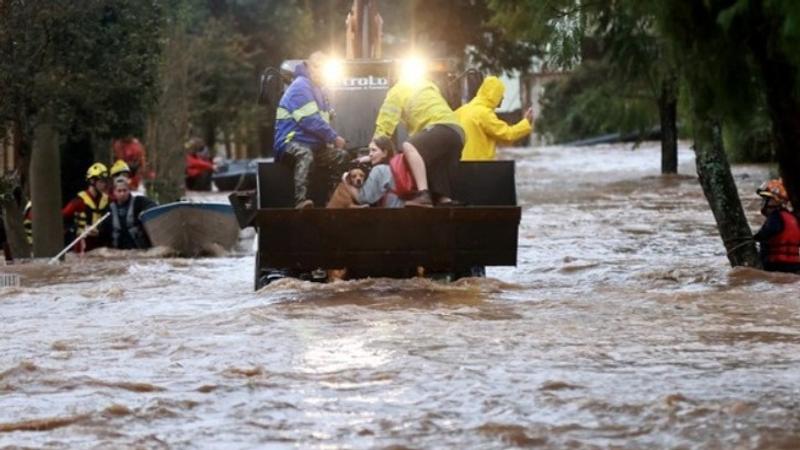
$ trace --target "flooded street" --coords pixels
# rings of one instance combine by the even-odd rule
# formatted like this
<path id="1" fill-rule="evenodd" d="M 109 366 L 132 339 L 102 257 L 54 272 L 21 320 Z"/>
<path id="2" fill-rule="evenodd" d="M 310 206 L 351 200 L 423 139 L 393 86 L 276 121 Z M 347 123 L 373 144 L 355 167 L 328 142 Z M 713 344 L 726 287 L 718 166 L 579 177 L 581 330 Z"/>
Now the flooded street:
<path id="1" fill-rule="evenodd" d="M 0 288 L 0 448 L 212 448 L 216 449 L 277 448 L 429 449 L 438 448 L 659 448 L 794 449 L 800 445 L 800 276 L 730 268 L 711 213 L 694 175 L 693 152 L 682 146 L 680 176 L 661 177 L 659 145 L 649 143 L 634 151 L 622 146 L 529 148 L 506 151 L 503 156 L 516 159 L 518 197 L 523 210 L 517 268 L 489 268 L 487 279 L 467 279 L 448 285 L 422 280 L 363 280 L 320 285 L 286 279 L 253 293 L 253 255 L 191 260 L 106 252 L 54 266 L 39 263 L 0 268 L 0 272 L 20 274 L 21 288 Z M 761 225 L 755 189 L 769 174 L 763 166 L 741 166 L 734 171 L 752 227 Z"/>

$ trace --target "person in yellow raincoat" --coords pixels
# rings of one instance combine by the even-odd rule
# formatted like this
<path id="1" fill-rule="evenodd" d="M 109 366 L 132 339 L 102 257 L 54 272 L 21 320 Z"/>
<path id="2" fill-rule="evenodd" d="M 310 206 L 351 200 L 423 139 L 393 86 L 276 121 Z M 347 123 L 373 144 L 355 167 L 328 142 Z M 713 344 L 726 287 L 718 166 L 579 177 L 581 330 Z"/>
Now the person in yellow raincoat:
<path id="1" fill-rule="evenodd" d="M 406 206 L 417 206 L 430 207 L 435 202 L 444 205 L 453 204 L 452 188 L 461 150 L 464 144 L 464 133 L 455 114 L 441 94 L 436 84 L 425 78 L 418 79 L 402 79 L 389 90 L 376 120 L 376 129 L 372 141 L 382 136 L 391 138 L 398 124 L 402 122 L 406 128 L 410 137 L 402 146 L 402 151 L 415 181 L 418 194 L 406 202 Z"/>
<path id="2" fill-rule="evenodd" d="M 496 142 L 512 142 L 520 139 L 530 134 L 533 129 L 533 114 L 530 108 L 525 112 L 523 119 L 514 125 L 510 125 L 498 118 L 494 110 L 501 105 L 505 89 L 503 84 L 496 76 L 489 76 L 483 82 L 473 100 L 457 109 L 456 114 L 466 134 L 466 142 L 461 155 L 461 161 L 479 161 L 494 160 L 496 156 Z"/>

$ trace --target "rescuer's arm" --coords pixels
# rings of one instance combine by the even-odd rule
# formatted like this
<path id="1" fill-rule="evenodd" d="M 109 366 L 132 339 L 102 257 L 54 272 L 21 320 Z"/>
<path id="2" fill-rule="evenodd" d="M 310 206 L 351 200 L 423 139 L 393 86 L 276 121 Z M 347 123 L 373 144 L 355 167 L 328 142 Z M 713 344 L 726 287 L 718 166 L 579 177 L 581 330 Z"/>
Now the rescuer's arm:
<path id="1" fill-rule="evenodd" d="M 389 91 L 379 111 L 376 121 L 373 139 L 383 136 L 390 137 L 394 134 L 396 128 L 400 121 L 402 110 L 402 99 L 398 89 L 392 87 Z"/>
<path id="2" fill-rule="evenodd" d="M 489 111 L 481 118 L 480 123 L 482 128 L 488 136 L 501 141 L 512 142 L 522 138 L 530 134 L 533 129 L 531 122 L 526 117 L 515 124 L 510 125 L 498 118 L 494 111 Z"/>
<path id="3" fill-rule="evenodd" d="M 144 196 L 133 197 L 135 201 L 139 202 L 140 208 L 136 211 L 135 211 L 137 215 L 142 212 L 152 208 L 159 205 L 149 198 Z"/>
<path id="4" fill-rule="evenodd" d="M 754 236 L 754 240 L 759 241 L 768 241 L 772 237 L 782 232 L 783 230 L 783 222 L 781 218 L 780 213 L 777 211 L 768 215 L 764 224 Z"/>
<path id="5" fill-rule="evenodd" d="M 62 217 L 65 219 L 72 219 L 77 212 L 83 211 L 84 207 L 84 203 L 80 197 L 75 197 L 77 198 L 72 199 L 69 203 L 62 208 Z"/>

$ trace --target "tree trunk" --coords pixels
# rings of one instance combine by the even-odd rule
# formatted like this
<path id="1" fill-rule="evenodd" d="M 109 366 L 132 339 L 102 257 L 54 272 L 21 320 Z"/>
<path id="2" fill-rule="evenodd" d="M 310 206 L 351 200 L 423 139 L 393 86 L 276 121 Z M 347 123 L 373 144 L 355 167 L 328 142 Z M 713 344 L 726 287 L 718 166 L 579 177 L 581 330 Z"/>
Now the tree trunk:
<path id="1" fill-rule="evenodd" d="M 150 194 L 153 199 L 161 203 L 176 201 L 185 194 L 185 160 L 183 144 L 187 134 L 189 117 L 188 110 L 188 70 L 190 54 L 188 37 L 181 27 L 176 27 L 169 36 L 163 52 L 160 71 L 161 89 L 155 111 L 149 118 L 146 135 L 147 147 L 151 149 L 151 165 L 156 173 Z"/>
<path id="2" fill-rule="evenodd" d="M 31 155 L 30 180 L 33 217 L 33 252 L 35 257 L 52 257 L 59 253 L 64 246 L 63 222 L 61 212 L 60 159 L 57 133 L 48 120 L 37 127 L 34 134 L 34 149 Z"/>
<path id="3" fill-rule="evenodd" d="M 23 217 L 18 205 L 11 192 L 0 194 L 0 207 L 3 213 L 3 221 L 6 237 L 10 250 L 13 259 L 30 258 L 31 254 L 31 247 L 27 240 L 23 222 Z"/>
<path id="4" fill-rule="evenodd" d="M 661 92 L 658 99 L 659 112 L 661 128 L 661 148 L 662 152 L 661 169 L 662 174 L 676 174 L 678 170 L 678 148 L 677 141 L 678 137 L 677 126 L 677 78 L 673 76 L 666 78 L 662 83 Z"/>
<path id="5" fill-rule="evenodd" d="M 751 37 L 748 41 L 763 80 L 768 112 L 771 120 L 775 141 L 776 155 L 784 185 L 796 212 L 800 209 L 800 101 L 797 82 L 798 70 L 790 61 L 781 45 L 781 39 L 783 19 L 766 16 L 761 2 L 753 2 L 753 28 L 760 31 L 759 35 Z"/>
<path id="6" fill-rule="evenodd" d="M 731 265 L 738 266 L 761 267 L 752 233 L 746 218 L 723 146 L 719 122 L 707 117 L 695 116 L 694 139 L 697 171 L 702 188 L 713 213 Z"/>

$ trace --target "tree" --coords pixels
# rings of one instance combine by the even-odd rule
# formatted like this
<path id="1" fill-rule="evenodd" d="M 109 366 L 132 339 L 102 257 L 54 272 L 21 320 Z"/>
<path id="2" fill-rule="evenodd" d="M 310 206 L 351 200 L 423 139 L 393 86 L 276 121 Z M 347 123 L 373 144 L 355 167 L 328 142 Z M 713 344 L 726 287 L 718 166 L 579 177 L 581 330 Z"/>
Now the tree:
<path id="1" fill-rule="evenodd" d="M 12 258 L 28 258 L 31 254 L 31 249 L 26 236 L 22 221 L 18 219 L 22 217 L 21 204 L 21 192 L 16 174 L 0 174 L 0 210 L 6 238 L 11 254 Z"/>
<path id="2" fill-rule="evenodd" d="M 591 63 L 593 69 L 601 68 L 604 74 L 591 89 L 613 92 L 620 112 L 616 115 L 624 120 L 617 125 L 623 129 L 635 122 L 641 132 L 645 131 L 641 121 L 632 120 L 625 113 L 632 110 L 645 110 L 641 103 L 652 102 L 657 108 L 662 135 L 662 173 L 675 173 L 677 169 L 677 85 L 676 72 L 667 53 L 668 49 L 655 30 L 654 17 L 647 5 L 633 0 L 603 0 L 590 2 L 527 0 L 506 1 L 490 0 L 489 4 L 494 14 L 492 23 L 503 26 L 511 35 L 531 42 L 545 49 L 553 66 L 570 68 Z M 583 99 L 595 102 L 596 98 L 589 92 Z M 592 104 L 584 105 L 579 104 L 594 112 Z"/>
<path id="3" fill-rule="evenodd" d="M 793 205 L 800 205 L 800 95 L 798 81 L 798 65 L 800 61 L 800 32 L 796 25 L 800 19 L 800 7 L 795 2 L 779 1 L 716 0 L 718 1 L 662 2 L 656 10 L 660 27 L 679 56 L 690 93 L 699 174 L 707 197 L 720 227 L 720 232 L 733 265 L 757 265 L 754 243 L 729 173 L 719 177 L 720 171 L 726 172 L 727 163 L 722 152 L 719 125 L 723 120 L 742 121 L 752 114 L 750 106 L 757 102 L 760 95 L 764 95 L 773 131 L 779 168 Z"/>

